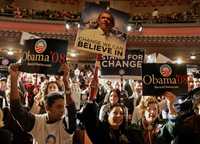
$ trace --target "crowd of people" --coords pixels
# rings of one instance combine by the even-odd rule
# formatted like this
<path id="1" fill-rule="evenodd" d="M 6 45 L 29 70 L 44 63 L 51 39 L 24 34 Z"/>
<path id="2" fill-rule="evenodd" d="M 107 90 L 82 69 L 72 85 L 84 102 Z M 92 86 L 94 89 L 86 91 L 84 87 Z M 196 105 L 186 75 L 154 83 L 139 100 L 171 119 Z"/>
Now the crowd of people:
<path id="1" fill-rule="evenodd" d="M 131 18 L 133 22 L 138 22 L 149 23 L 193 23 L 198 22 L 199 18 L 199 14 L 194 12 L 192 9 L 186 11 L 178 12 L 164 13 L 160 10 L 156 8 L 155 8 L 152 13 L 148 13 L 140 14 L 142 13 L 134 14 Z"/>
<path id="2" fill-rule="evenodd" d="M 78 13 L 74 13 L 67 11 L 63 9 L 64 10 L 52 10 L 50 9 L 44 10 L 28 9 L 15 6 L 9 5 L 5 5 L 4 7 L 0 7 L 0 16 L 3 16 L 16 18 L 21 19 L 21 18 L 28 19 L 52 20 L 56 21 L 73 20 L 79 20 L 80 18 L 80 14 Z"/>
<path id="3" fill-rule="evenodd" d="M 188 76 L 188 92 L 184 95 L 176 95 L 170 91 L 165 91 L 161 96 L 143 96 L 142 91 L 143 90 L 142 81 L 127 79 L 112 80 L 110 79 L 101 79 L 101 76 L 98 76 L 98 69 L 87 65 L 81 68 L 76 65 L 62 64 L 61 69 L 64 75 L 55 75 L 31 74 L 20 72 L 20 64 L 14 63 L 9 66 L 9 76 L 0 76 L 0 139 L 3 144 L 67 144 L 80 144 L 84 143 L 79 132 L 82 131 L 86 132 L 89 138 L 93 144 L 190 144 L 200 144 L 200 127 L 199 123 L 200 115 L 200 92 L 199 83 L 194 83 L 192 76 Z M 99 28 L 107 35 L 110 33 L 109 29 L 113 27 L 114 23 L 113 19 L 108 12 L 103 12 L 99 17 Z M 154 15 L 156 20 L 159 18 L 158 11 Z"/>
<path id="4" fill-rule="evenodd" d="M 2 7 L 1 6 L 0 15 L 0 16 L 4 16 L 18 18 L 18 19 L 22 18 L 29 19 L 38 19 L 59 21 L 70 20 L 80 21 L 81 16 L 80 12 L 74 13 L 64 10 L 52 10 L 50 9 L 44 10 L 28 9 L 15 6 L 11 5 L 6 5 Z M 130 21 L 133 22 L 152 23 L 191 23 L 198 22 L 199 20 L 199 14 L 192 9 L 188 10 L 185 10 L 181 12 L 177 12 L 165 13 L 155 8 L 153 12 L 152 13 L 148 13 L 148 12 L 142 14 L 140 13 L 136 13 L 132 15 Z M 154 16 L 155 14 L 156 12 L 156 16 Z"/>
<path id="5" fill-rule="evenodd" d="M 92 143 L 97 144 L 187 144 L 191 143 L 196 144 L 200 143 L 200 129 L 199 125 L 200 97 L 199 99 L 200 90 L 199 85 L 195 83 L 190 75 L 188 81 L 189 85 L 188 89 L 189 93 L 184 96 L 177 96 L 168 90 L 159 97 L 142 95 L 142 81 L 124 79 L 123 85 L 117 80 L 103 79 L 94 76 L 93 68 L 88 65 L 81 68 L 76 65 L 72 67 L 66 64 L 62 65 L 62 69 L 65 73 L 61 76 L 23 73 L 19 71 L 20 64 L 11 64 L 9 68 L 9 76 L 1 76 L 0 81 L 0 98 L 1 102 L 0 121 L 0 133 L 1 141 L 5 144 L 15 143 L 26 144 L 36 143 L 41 144 L 61 144 L 72 143 L 77 144 L 84 143 L 80 135 L 79 131 L 86 131 Z"/>

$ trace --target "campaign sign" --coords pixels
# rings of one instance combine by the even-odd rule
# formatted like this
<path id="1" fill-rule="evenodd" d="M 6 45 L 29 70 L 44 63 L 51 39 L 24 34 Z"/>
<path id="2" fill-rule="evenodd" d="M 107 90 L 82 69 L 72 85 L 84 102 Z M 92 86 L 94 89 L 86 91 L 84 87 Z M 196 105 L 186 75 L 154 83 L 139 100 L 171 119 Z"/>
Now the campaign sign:
<path id="1" fill-rule="evenodd" d="M 65 63 L 66 62 L 66 58 L 68 42 L 67 40 L 51 39 L 29 39 L 31 40 L 26 40 L 25 43 L 23 53 L 23 58 L 22 58 L 20 71 L 31 73 L 54 74 L 61 74 L 60 68 L 61 64 Z"/>
<path id="2" fill-rule="evenodd" d="M 129 18 L 128 14 L 118 10 L 111 8 L 109 10 L 104 7 L 101 6 L 94 3 L 90 3 L 88 1 L 85 5 L 85 9 L 83 11 L 81 15 L 81 26 L 77 33 L 76 39 L 75 42 L 75 46 L 76 48 L 81 50 L 108 56 L 111 56 L 123 59 L 125 56 L 126 45 L 127 39 L 126 27 L 128 23 Z"/>
<path id="3" fill-rule="evenodd" d="M 101 61 L 100 60 L 101 71 L 101 75 L 104 76 L 110 76 L 115 77 L 115 76 L 119 77 L 121 75 L 122 77 L 122 75 L 126 77 L 133 76 L 141 76 L 142 74 L 142 65 L 144 58 L 144 50 L 142 49 L 133 49 L 131 50 L 127 50 L 125 54 L 125 59 L 119 59 L 115 57 L 105 56 L 104 55 Z"/>
<path id="4" fill-rule="evenodd" d="M 168 64 L 166 63 L 162 64 L 158 64 L 152 63 L 150 64 L 143 64 L 142 67 L 142 73 L 143 91 L 143 95 L 149 95 L 156 96 L 161 95 L 166 91 L 170 91 L 177 95 L 182 95 L 187 93 L 188 86 L 187 77 L 187 70 L 186 65 L 182 64 Z"/>

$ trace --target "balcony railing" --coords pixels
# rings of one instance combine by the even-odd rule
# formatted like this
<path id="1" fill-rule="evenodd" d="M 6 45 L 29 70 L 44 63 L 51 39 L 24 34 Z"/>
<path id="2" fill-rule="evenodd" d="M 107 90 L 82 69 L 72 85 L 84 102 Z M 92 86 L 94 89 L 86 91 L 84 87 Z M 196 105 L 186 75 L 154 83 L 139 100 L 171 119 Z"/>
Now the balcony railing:
<path id="1" fill-rule="evenodd" d="M 12 12 L 5 12 L 1 13 L 0 11 L 0 20 L 18 21 L 28 22 L 45 23 L 55 23 L 55 24 L 59 23 L 63 23 L 64 21 L 71 22 L 79 22 L 80 20 L 80 16 L 76 16 L 75 18 L 71 18 L 63 16 L 64 17 L 51 17 L 47 15 L 46 16 L 38 15 L 37 13 L 33 15 L 28 15 L 20 17 L 18 17 Z M 187 24 L 191 23 L 195 24 L 195 23 L 199 24 L 200 22 L 200 16 L 198 15 L 194 15 L 196 16 L 191 16 L 186 18 L 180 17 L 174 18 L 167 16 L 162 16 L 157 19 L 152 19 L 152 17 L 138 18 L 132 17 L 129 21 L 130 24 L 135 24 L 139 23 L 144 24 L 185 24 L 183 23 Z"/>

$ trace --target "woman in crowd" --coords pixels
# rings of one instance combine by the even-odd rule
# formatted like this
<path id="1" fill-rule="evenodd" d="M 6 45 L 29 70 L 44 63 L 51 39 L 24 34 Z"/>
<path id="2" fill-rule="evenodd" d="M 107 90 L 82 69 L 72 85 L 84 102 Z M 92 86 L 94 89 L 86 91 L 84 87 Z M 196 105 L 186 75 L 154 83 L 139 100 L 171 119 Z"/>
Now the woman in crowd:
<path id="1" fill-rule="evenodd" d="M 142 115 L 142 109 L 144 108 L 142 108 L 144 104 L 144 101 L 150 96 L 142 96 L 140 101 L 139 105 L 137 105 L 134 109 L 132 116 L 132 120 L 131 123 L 137 123 L 140 119 L 141 121 Z"/>
<path id="2" fill-rule="evenodd" d="M 146 144 L 170 144 L 171 142 L 174 138 L 175 126 L 177 118 L 177 115 L 175 110 L 173 104 L 175 100 L 175 96 L 173 93 L 169 92 L 165 92 L 164 95 L 166 99 L 166 103 L 169 111 L 168 114 L 168 118 L 166 121 L 159 119 L 160 112 L 159 103 L 155 97 L 147 97 L 145 101 L 143 103 L 141 111 L 142 111 L 142 118 L 135 124 L 130 125 L 130 128 L 137 128 L 141 131 L 143 132 L 143 136 L 145 143 Z"/>
<path id="3" fill-rule="evenodd" d="M 52 92 L 56 92 L 61 91 L 61 88 L 57 81 L 50 81 L 48 82 L 44 85 L 44 89 L 41 89 L 37 94 L 34 99 L 34 102 L 32 107 L 30 111 L 33 113 L 37 114 L 41 113 L 45 113 L 44 104 L 44 100 L 45 96 Z"/>
<path id="4" fill-rule="evenodd" d="M 122 103 L 120 104 L 124 105 L 121 101 L 121 94 L 119 89 L 114 89 L 110 91 L 109 95 L 108 102 L 101 106 L 99 113 L 99 120 L 102 121 L 107 121 L 108 113 L 113 105 L 117 104 L 118 103 Z M 125 116 L 125 121 L 128 122 L 128 111 L 127 107 L 124 106 L 125 114 L 124 112 Z"/>
<path id="5" fill-rule="evenodd" d="M 112 89 L 108 95 L 109 96 L 108 101 L 101 106 L 99 114 L 99 120 L 102 121 L 108 121 L 106 120 L 107 114 L 107 113 L 110 109 L 111 106 L 119 102 L 120 100 L 120 90 L 118 89 L 113 89 L 113 91 Z"/>
<path id="6" fill-rule="evenodd" d="M 143 116 L 143 112 L 144 106 L 145 101 L 150 97 L 153 97 L 151 96 L 142 96 L 140 101 L 139 105 L 136 106 L 133 112 L 132 117 L 131 123 L 138 123 L 136 122 L 140 121 Z M 160 111 L 159 111 L 162 116 L 163 119 L 164 116 L 163 111 L 166 112 L 162 109 L 165 107 L 166 103 L 165 99 L 163 98 L 161 99 L 159 99 L 159 107 Z"/>
<path id="7" fill-rule="evenodd" d="M 91 100 L 85 105 L 84 105 L 81 111 L 78 116 L 80 120 L 85 126 L 85 128 L 89 137 L 94 144 L 143 144 L 143 141 L 142 136 L 140 131 L 134 130 L 128 131 L 131 129 L 127 129 L 126 125 L 125 116 L 126 111 L 124 106 L 119 103 L 116 103 L 112 105 L 108 111 L 107 117 L 107 121 L 100 121 L 97 116 L 98 108 L 98 107 L 95 102 L 95 100 Z M 91 90 L 92 88 L 96 88 L 96 93 L 98 88 L 97 86 L 98 82 L 93 79 L 91 83 L 90 84 L 90 88 L 89 99 L 91 96 Z"/>

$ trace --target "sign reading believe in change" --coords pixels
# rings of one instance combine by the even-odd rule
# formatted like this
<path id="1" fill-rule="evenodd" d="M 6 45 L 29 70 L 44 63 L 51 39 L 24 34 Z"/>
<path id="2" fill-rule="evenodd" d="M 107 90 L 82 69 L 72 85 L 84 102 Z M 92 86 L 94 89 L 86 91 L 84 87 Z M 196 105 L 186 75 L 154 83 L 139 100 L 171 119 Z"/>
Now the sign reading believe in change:
<path id="1" fill-rule="evenodd" d="M 143 95 L 149 95 L 156 96 L 161 95 L 166 91 L 170 91 L 177 95 L 183 95 L 187 93 L 188 86 L 187 79 L 187 70 L 186 65 L 182 64 L 158 64 L 153 63 L 149 64 L 143 64 L 142 67 L 142 73 L 143 91 Z"/>
<path id="2" fill-rule="evenodd" d="M 120 59 L 113 57 L 107 56 L 103 56 L 103 57 L 100 64 L 101 66 L 101 75 L 104 76 L 115 76 L 120 77 L 118 76 L 122 75 L 125 77 L 130 77 L 137 76 L 141 77 L 142 73 L 141 74 L 143 59 L 144 61 L 144 50 L 142 49 L 135 49 L 131 50 L 126 50 L 125 59 Z"/>
<path id="3" fill-rule="evenodd" d="M 23 57 L 21 63 L 22 64 L 20 70 L 24 72 L 33 73 L 52 74 L 61 74 L 60 69 L 61 64 L 65 63 L 66 61 L 66 54 L 67 50 L 68 42 L 67 40 L 51 39 L 29 39 L 31 40 L 26 40 L 25 43 L 23 53 Z"/>

